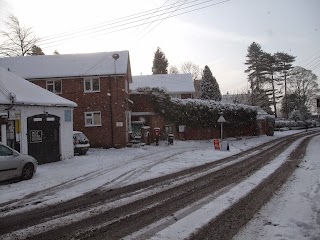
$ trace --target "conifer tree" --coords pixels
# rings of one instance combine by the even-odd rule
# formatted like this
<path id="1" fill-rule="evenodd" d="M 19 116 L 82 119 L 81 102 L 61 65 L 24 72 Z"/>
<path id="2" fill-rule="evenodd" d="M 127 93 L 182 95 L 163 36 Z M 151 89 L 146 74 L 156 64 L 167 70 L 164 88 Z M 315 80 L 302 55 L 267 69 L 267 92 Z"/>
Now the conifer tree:
<path id="1" fill-rule="evenodd" d="M 217 101 L 221 101 L 222 96 L 220 91 L 219 86 L 209 67 L 207 66 L 205 66 L 202 77 L 201 88 L 202 93 L 201 94 L 201 99 L 213 100 Z"/>
<path id="2" fill-rule="evenodd" d="M 269 98 L 269 95 L 273 95 L 273 88 L 269 89 L 265 89 L 267 84 L 269 83 L 273 84 L 274 79 L 272 79 L 274 69 L 274 64 L 272 55 L 268 54 L 263 51 L 258 43 L 253 42 L 248 48 L 248 54 L 246 55 L 247 59 L 245 63 L 249 67 L 245 71 L 248 75 L 248 80 L 250 84 L 251 92 L 250 98 L 251 100 L 251 104 L 255 106 L 260 106 L 264 110 L 271 114 L 272 112 L 270 106 L 272 103 Z"/>
<path id="3" fill-rule="evenodd" d="M 295 60 L 297 58 L 287 53 L 282 52 L 278 52 L 274 54 L 274 55 L 276 59 L 279 64 L 279 70 L 282 76 L 282 80 L 284 83 L 284 96 L 288 95 L 287 94 L 287 82 L 288 72 L 293 68 L 292 64 Z"/>
<path id="4" fill-rule="evenodd" d="M 263 67 L 261 62 L 263 54 L 261 47 L 258 43 L 253 42 L 248 48 L 247 61 L 244 63 L 249 67 L 244 71 L 249 74 L 248 75 L 248 80 L 250 84 L 251 93 L 252 105 L 256 105 L 256 99 L 253 97 L 262 89 L 263 81 Z"/>
<path id="5" fill-rule="evenodd" d="M 279 80 L 277 74 L 280 70 L 279 63 L 275 55 L 265 52 L 264 51 L 261 57 L 261 63 L 262 67 L 261 76 L 266 86 L 264 86 L 264 87 L 266 94 L 271 96 L 271 102 L 273 106 L 274 110 L 275 117 L 277 118 L 277 105 L 278 101 L 282 96 L 280 91 L 277 87 L 278 84 L 279 86 Z"/>
<path id="6" fill-rule="evenodd" d="M 167 67 L 168 69 L 168 61 L 165 56 L 165 55 L 159 47 L 158 47 L 155 53 L 154 54 L 153 64 L 152 69 L 153 74 L 167 74 L 168 72 Z"/>

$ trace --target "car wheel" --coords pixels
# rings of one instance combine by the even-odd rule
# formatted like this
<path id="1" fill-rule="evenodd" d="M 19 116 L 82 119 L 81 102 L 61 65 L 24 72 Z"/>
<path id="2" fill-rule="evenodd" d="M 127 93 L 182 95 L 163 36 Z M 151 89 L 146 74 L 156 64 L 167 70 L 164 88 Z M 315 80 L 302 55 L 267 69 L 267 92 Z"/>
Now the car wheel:
<path id="1" fill-rule="evenodd" d="M 81 155 L 85 155 L 87 152 L 87 150 L 80 150 L 79 153 Z"/>
<path id="2" fill-rule="evenodd" d="M 34 173 L 34 165 L 32 163 L 28 163 L 23 167 L 20 179 L 23 180 L 27 180 L 32 178 Z"/>

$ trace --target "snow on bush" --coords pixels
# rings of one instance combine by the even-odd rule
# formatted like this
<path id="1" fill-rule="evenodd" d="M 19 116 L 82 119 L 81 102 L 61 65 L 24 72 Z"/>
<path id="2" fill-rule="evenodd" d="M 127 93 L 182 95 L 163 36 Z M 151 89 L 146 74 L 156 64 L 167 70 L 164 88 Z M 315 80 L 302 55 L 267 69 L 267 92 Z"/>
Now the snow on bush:
<path id="1" fill-rule="evenodd" d="M 298 129 L 305 128 L 307 124 L 308 126 L 309 127 L 314 127 L 316 126 L 314 121 L 310 120 L 304 121 L 284 120 L 276 120 L 275 125 L 276 129 L 282 129 L 286 128 L 291 129 Z"/>
<path id="2" fill-rule="evenodd" d="M 165 119 L 179 124 L 203 128 L 210 127 L 214 127 L 218 124 L 217 121 L 222 113 L 226 121 L 226 125 L 229 125 L 230 127 L 245 126 L 255 123 L 257 116 L 257 108 L 255 107 L 239 104 L 233 104 L 223 103 L 211 100 L 189 99 L 185 99 L 171 98 L 167 92 L 163 89 L 155 88 L 146 88 L 138 90 L 144 92 L 149 95 L 155 107 L 155 111 L 162 115 Z"/>

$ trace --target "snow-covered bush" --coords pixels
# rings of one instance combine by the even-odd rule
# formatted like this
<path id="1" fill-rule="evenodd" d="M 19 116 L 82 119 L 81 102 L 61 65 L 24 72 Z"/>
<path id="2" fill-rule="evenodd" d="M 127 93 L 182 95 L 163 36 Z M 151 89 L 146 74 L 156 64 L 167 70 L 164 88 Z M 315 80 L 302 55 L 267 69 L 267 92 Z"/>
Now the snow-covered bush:
<path id="1" fill-rule="evenodd" d="M 144 92 L 150 95 L 150 97 L 155 107 L 155 111 L 162 115 L 165 119 L 179 124 L 202 128 L 213 127 L 220 125 L 216 122 L 222 113 L 226 121 L 226 126 L 235 127 L 248 126 L 246 125 L 255 124 L 257 113 L 257 108 L 255 107 L 239 104 L 231 104 L 223 103 L 211 100 L 189 99 L 183 99 L 171 98 L 163 89 L 155 88 L 145 88 Z"/>
<path id="2" fill-rule="evenodd" d="M 275 128 L 278 130 L 285 129 L 283 128 L 294 129 L 301 129 L 306 127 L 307 124 L 308 126 L 309 127 L 314 127 L 315 124 L 310 120 L 305 121 L 301 121 L 285 120 L 276 120 L 275 124 Z"/>

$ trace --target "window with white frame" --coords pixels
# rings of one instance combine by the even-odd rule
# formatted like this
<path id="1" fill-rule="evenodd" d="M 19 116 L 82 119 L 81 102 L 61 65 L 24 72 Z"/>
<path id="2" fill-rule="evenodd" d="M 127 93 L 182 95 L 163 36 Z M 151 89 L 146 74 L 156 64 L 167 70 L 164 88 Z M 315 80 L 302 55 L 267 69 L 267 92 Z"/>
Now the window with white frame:
<path id="1" fill-rule="evenodd" d="M 101 126 L 101 112 L 95 111 L 97 112 L 85 112 L 85 126 Z"/>
<path id="2" fill-rule="evenodd" d="M 62 92 L 62 81 L 60 80 L 47 80 L 46 83 L 46 89 L 52 92 L 57 94 L 61 94 Z"/>
<path id="3" fill-rule="evenodd" d="M 87 78 L 85 79 L 84 80 L 84 92 L 99 92 L 100 90 L 100 79 L 98 78 Z"/>

